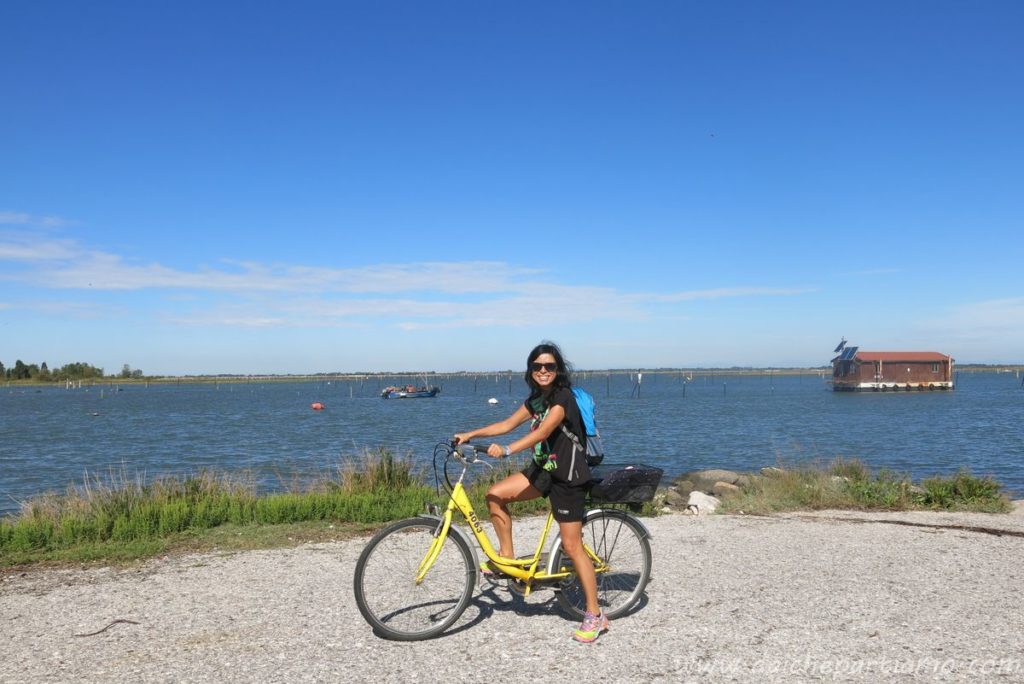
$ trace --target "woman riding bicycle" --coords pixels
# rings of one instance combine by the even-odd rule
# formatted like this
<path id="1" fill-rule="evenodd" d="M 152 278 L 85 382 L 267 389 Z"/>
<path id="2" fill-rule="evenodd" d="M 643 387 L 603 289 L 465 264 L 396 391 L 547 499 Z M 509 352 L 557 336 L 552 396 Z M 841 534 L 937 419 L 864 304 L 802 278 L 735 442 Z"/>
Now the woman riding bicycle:
<path id="1" fill-rule="evenodd" d="M 608 626 L 608 621 L 599 607 L 596 578 L 592 564 L 583 548 L 582 533 L 587 487 L 591 477 L 585 454 L 562 429 L 563 424 L 585 447 L 586 433 L 571 387 L 570 371 L 558 346 L 550 342 L 542 342 L 529 353 L 525 379 L 532 392 L 520 407 L 506 419 L 478 429 L 454 434 L 456 442 L 461 443 L 480 437 L 492 437 L 506 434 L 532 420 L 530 433 L 506 445 L 491 444 L 486 452 L 493 458 L 503 458 L 522 450 L 531 450 L 533 458 L 524 469 L 495 484 L 488 490 L 487 501 L 491 520 L 500 544 L 500 556 L 514 558 L 511 518 L 508 503 L 548 496 L 551 502 L 553 515 L 559 526 L 563 549 L 572 560 L 585 596 L 586 610 L 583 622 L 573 635 L 580 642 L 593 642 Z"/>

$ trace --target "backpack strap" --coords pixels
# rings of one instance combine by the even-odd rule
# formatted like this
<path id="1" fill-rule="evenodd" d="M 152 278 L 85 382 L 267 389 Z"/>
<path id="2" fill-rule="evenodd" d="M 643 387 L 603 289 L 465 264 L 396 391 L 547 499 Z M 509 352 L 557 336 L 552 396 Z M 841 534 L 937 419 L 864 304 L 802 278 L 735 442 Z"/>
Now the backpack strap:
<path id="1" fill-rule="evenodd" d="M 583 446 L 581 441 L 578 436 L 568 429 L 566 425 L 563 422 L 560 427 L 563 433 L 573 442 L 575 446 L 582 450 Z"/>

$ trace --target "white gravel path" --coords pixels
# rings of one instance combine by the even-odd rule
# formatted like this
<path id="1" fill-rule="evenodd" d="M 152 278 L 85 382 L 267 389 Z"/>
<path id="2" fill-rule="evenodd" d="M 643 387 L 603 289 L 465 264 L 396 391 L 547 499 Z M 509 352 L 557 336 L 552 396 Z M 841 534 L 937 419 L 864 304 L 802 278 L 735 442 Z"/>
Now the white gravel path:
<path id="1" fill-rule="evenodd" d="M 428 642 L 396 643 L 375 638 L 355 607 L 352 589 L 353 566 L 366 539 L 270 551 L 194 555 L 155 560 L 132 569 L 48 570 L 0 576 L 0 682 L 293 682 L 318 681 L 444 682 L 647 681 L 686 682 L 917 681 L 1024 682 L 1024 515 L 868 513 L 826 512 L 774 517 L 669 515 L 645 521 L 653 533 L 654 571 L 647 602 L 632 615 L 613 622 L 611 630 L 592 645 L 577 644 L 568 637 L 574 625 L 559 613 L 550 593 L 538 592 L 525 602 L 492 585 L 477 593 L 468 611 L 449 634 Z M 520 520 L 516 527 L 524 543 L 540 523 Z M 966 528 L 995 528 L 1011 532 L 1000 536 Z M 109 626 L 102 634 L 73 637 Z"/>

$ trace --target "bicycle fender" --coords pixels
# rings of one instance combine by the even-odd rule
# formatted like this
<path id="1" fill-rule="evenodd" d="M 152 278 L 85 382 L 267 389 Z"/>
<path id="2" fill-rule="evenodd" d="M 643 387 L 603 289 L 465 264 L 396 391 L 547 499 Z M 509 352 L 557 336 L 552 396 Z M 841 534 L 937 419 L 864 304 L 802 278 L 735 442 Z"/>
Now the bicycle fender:
<path id="1" fill-rule="evenodd" d="M 549 548 L 546 572 L 550 574 L 556 572 L 556 568 L 554 567 L 555 551 L 561 548 L 562 541 L 560 531 L 556 535 Z M 606 513 L 612 513 L 624 517 L 628 515 L 622 511 L 615 509 L 592 509 L 587 511 L 583 523 L 595 516 Z M 653 538 L 646 526 L 641 519 L 635 516 L 628 516 L 637 523 L 641 530 L 643 538 L 649 539 Z"/>
<path id="2" fill-rule="evenodd" d="M 458 526 L 453 521 L 449 528 L 449 534 L 455 534 L 461 537 L 466 543 L 471 552 L 473 560 L 473 566 L 477 571 L 478 576 L 479 574 L 480 563 L 477 551 L 477 546 L 474 539 L 470 538 L 465 531 Z M 418 517 L 437 521 L 440 525 L 443 521 L 443 517 L 438 515 L 428 514 L 420 514 Z"/>

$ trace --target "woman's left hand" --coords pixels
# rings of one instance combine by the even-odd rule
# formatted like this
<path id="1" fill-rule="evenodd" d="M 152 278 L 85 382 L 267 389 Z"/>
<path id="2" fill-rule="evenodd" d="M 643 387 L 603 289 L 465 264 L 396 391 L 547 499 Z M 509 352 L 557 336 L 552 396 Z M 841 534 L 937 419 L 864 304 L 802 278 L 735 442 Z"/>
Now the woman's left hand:
<path id="1" fill-rule="evenodd" d="M 493 443 L 488 447 L 487 454 L 494 458 L 501 458 L 505 457 L 505 447 L 502 446 L 495 443 Z"/>

